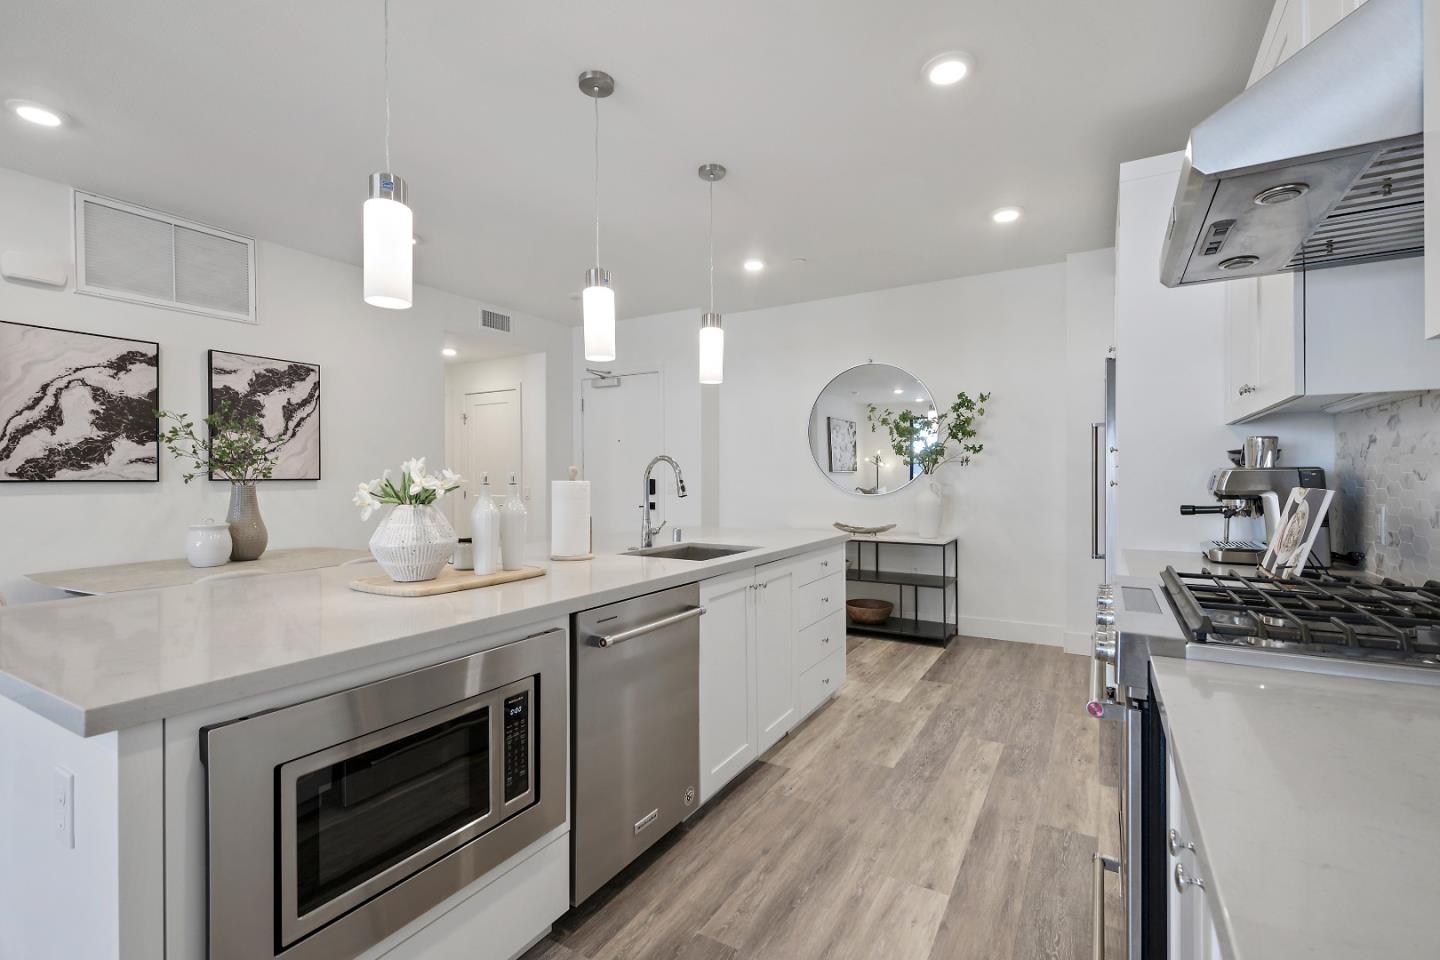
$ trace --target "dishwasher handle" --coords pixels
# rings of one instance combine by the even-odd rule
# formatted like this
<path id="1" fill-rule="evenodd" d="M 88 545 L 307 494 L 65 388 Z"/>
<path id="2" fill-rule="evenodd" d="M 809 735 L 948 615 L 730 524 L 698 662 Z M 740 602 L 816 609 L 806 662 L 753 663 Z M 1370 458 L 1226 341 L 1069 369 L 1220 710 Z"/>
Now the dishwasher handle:
<path id="1" fill-rule="evenodd" d="M 707 612 L 704 606 L 691 607 L 660 619 L 613 634 L 592 636 L 587 641 L 590 645 L 598 647 L 611 647 L 626 641 L 700 616 Z"/>

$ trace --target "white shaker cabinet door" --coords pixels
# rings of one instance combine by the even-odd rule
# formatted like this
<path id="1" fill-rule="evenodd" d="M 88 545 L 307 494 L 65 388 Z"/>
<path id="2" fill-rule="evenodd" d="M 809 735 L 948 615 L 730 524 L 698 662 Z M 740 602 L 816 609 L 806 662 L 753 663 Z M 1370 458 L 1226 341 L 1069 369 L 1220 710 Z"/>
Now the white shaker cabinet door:
<path id="1" fill-rule="evenodd" d="M 756 689 L 758 717 L 758 749 L 762 754 L 782 738 L 796 722 L 798 712 L 794 650 L 795 634 L 794 601 L 794 570 L 789 564 L 780 563 L 757 567 L 755 574 Z"/>
<path id="2" fill-rule="evenodd" d="M 750 571 L 701 582 L 701 604 L 707 611 L 700 621 L 700 751 L 701 767 L 700 800 L 704 804 L 757 757 L 757 713 L 755 701 L 756 651 L 754 623 L 754 575 Z"/>

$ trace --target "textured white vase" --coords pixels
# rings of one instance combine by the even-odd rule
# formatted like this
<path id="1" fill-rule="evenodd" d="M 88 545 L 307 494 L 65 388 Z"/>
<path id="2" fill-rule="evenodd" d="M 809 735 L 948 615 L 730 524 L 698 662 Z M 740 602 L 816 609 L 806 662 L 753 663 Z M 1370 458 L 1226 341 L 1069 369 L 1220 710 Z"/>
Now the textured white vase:
<path id="1" fill-rule="evenodd" d="M 916 519 L 916 531 L 919 537 L 932 539 L 938 538 L 940 534 L 944 509 L 943 491 L 941 484 L 927 476 L 922 476 L 920 491 L 915 501 Z"/>
<path id="2" fill-rule="evenodd" d="M 432 505 L 417 506 L 397 505 L 381 520 L 369 542 L 371 552 L 386 574 L 399 583 L 433 580 L 444 568 L 455 550 L 458 540 L 456 533 L 444 514 Z"/>

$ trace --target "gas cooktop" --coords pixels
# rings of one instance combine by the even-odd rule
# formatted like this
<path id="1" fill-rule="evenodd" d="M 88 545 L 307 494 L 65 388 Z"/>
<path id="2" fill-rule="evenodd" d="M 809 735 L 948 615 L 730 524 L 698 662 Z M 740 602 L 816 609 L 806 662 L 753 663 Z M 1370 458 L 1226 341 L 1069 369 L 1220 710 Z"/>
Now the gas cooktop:
<path id="1" fill-rule="evenodd" d="M 1440 582 L 1411 586 L 1392 581 L 1370 582 L 1319 575 L 1284 581 L 1248 576 L 1178 572 L 1171 566 L 1162 573 L 1162 582 L 1188 639 L 1196 643 L 1315 656 L 1391 662 L 1411 666 L 1440 669 Z"/>

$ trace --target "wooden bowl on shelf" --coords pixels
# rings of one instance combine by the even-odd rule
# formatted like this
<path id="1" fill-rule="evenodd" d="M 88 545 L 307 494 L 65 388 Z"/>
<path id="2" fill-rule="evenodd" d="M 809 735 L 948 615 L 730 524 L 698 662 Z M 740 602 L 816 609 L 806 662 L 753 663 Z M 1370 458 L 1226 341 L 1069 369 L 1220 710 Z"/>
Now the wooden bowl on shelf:
<path id="1" fill-rule="evenodd" d="M 891 616 L 893 609 L 893 604 L 888 601 L 875 599 L 854 599 L 846 601 L 846 610 L 852 621 L 858 624 L 869 625 L 876 625 L 884 623 Z"/>

